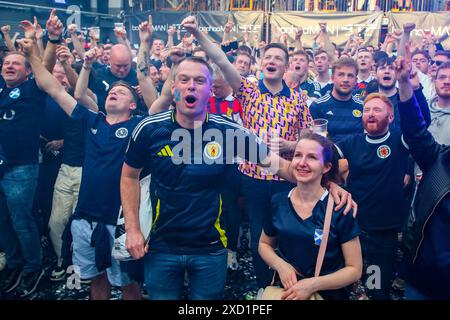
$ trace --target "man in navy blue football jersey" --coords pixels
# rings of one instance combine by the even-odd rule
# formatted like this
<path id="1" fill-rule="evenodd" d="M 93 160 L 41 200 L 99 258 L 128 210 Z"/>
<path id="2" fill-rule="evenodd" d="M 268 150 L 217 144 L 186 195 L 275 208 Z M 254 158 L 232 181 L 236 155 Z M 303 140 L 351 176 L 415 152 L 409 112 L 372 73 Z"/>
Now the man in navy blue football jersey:
<path id="1" fill-rule="evenodd" d="M 308 106 L 315 100 L 321 97 L 321 89 L 320 84 L 315 81 L 309 77 L 309 65 L 310 59 L 308 55 L 305 51 L 299 50 L 293 53 L 292 59 L 290 62 L 289 71 L 293 73 L 295 78 L 292 88 L 294 88 L 304 93 L 308 98 Z"/>
<path id="2" fill-rule="evenodd" d="M 403 182 L 406 173 L 409 151 L 399 131 L 391 131 L 390 127 L 394 120 L 394 110 L 389 98 L 379 93 L 372 93 L 365 100 L 362 120 L 366 133 L 354 135 L 341 141 L 337 145 L 338 151 L 343 159 L 340 168 L 348 167 L 347 188 L 354 195 L 359 207 L 358 222 L 362 230 L 361 241 L 366 271 L 363 277 L 366 281 L 373 272 L 382 277 L 377 281 L 368 280 L 366 284 L 369 295 L 372 299 L 388 299 L 393 275 L 398 240 L 397 235 L 405 219 L 406 211 L 406 204 L 404 200 Z"/>
<path id="3" fill-rule="evenodd" d="M 359 133 L 363 133 L 363 129 L 361 120 L 362 114 L 362 101 L 351 95 L 356 84 L 356 80 L 358 67 L 355 61 L 350 58 L 342 58 L 334 64 L 332 70 L 332 79 L 334 85 L 332 91 L 321 98 L 312 103 L 310 109 L 311 116 L 315 119 L 321 118 L 328 120 L 328 130 L 329 136 L 334 142 L 338 142 L 348 136 Z"/>
<path id="4" fill-rule="evenodd" d="M 14 289 L 22 297 L 29 296 L 35 291 L 44 275 L 42 267 L 40 240 L 36 223 L 32 213 L 32 207 L 38 176 L 38 160 L 39 138 L 41 131 L 41 124 L 44 111 L 46 95 L 36 84 L 35 80 L 29 78 L 31 71 L 29 63 L 23 53 L 16 51 L 7 54 L 3 61 L 0 83 L 0 144 L 3 148 L 8 165 L 5 175 L 0 181 L 0 245 L 6 252 L 7 268 L 2 274 L 2 286 L 0 290 L 6 293 L 11 293 Z M 43 63 L 48 70 L 53 70 L 54 61 L 50 61 L 63 30 L 55 15 L 53 10 L 46 26 L 49 40 L 44 57 Z M 32 23 L 28 21 L 23 21 L 22 26 L 26 37 L 35 37 L 35 30 Z"/>
<path id="5" fill-rule="evenodd" d="M 28 56 L 39 87 L 48 93 L 63 110 L 72 118 L 82 122 L 85 135 L 85 156 L 78 202 L 73 218 L 71 229 L 73 240 L 73 256 L 74 270 L 79 273 L 82 279 L 92 279 L 91 294 L 91 299 L 108 299 L 110 295 L 110 285 L 120 286 L 122 290 L 124 299 L 136 299 L 140 298 L 139 286 L 130 279 L 120 268 L 119 262 L 111 257 L 111 247 L 114 237 L 117 218 L 120 207 L 120 173 L 129 138 L 141 117 L 132 117 L 132 113 L 136 108 L 139 98 L 131 86 L 125 82 L 120 82 L 113 84 L 106 98 L 105 107 L 107 114 L 96 113 L 78 104 L 76 100 L 65 91 L 54 77 L 44 69 L 42 64 L 36 53 L 35 43 L 30 40 L 22 40 L 21 45 Z M 90 69 L 92 65 L 85 60 L 83 69 Z"/>

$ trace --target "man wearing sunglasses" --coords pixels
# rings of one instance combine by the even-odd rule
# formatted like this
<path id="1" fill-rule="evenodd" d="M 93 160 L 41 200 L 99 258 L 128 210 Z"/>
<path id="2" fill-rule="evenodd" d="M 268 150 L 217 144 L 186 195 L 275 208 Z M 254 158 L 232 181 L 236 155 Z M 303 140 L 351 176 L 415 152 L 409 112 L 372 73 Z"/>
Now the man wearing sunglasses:
<path id="1" fill-rule="evenodd" d="M 449 52 L 443 51 L 437 51 L 433 59 L 431 59 L 430 58 L 428 71 L 430 76 L 435 81 L 438 68 L 443 64 L 449 61 L 450 61 L 449 56 Z"/>
<path id="2" fill-rule="evenodd" d="M 431 101 L 430 105 L 431 121 L 429 128 L 429 130 L 432 134 L 434 138 L 438 143 L 443 144 L 450 145 L 450 62 L 445 62 L 438 67 L 434 78 L 437 97 Z"/>

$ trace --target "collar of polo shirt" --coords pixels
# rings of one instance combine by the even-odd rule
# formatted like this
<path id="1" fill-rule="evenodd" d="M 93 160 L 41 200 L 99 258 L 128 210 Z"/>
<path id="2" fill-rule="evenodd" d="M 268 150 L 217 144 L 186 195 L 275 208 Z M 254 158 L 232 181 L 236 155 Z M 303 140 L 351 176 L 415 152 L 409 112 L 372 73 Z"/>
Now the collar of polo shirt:
<path id="1" fill-rule="evenodd" d="M 281 91 L 276 94 L 277 95 L 288 97 L 290 97 L 291 91 L 290 93 L 290 89 L 287 85 L 283 79 L 282 83 L 283 87 Z M 259 89 L 262 95 L 263 94 L 272 94 L 265 85 L 262 79 L 259 82 Z"/>

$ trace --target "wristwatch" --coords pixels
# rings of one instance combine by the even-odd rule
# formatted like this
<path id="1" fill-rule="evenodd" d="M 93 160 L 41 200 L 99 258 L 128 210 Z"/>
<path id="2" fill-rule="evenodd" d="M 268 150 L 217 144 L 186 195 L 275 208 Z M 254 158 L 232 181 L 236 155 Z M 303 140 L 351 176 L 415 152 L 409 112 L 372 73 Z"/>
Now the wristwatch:
<path id="1" fill-rule="evenodd" d="M 56 39 L 51 39 L 49 36 L 48 41 L 49 42 L 53 44 L 61 44 L 62 42 L 62 36 L 60 36 Z"/>

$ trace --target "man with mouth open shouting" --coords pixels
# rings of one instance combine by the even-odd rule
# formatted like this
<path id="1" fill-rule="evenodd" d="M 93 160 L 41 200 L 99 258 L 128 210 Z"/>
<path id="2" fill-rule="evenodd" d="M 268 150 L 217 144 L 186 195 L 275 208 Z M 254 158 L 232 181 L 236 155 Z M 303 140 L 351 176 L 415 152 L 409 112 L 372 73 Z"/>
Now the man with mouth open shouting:
<path id="1" fill-rule="evenodd" d="M 196 37 L 199 43 L 214 63 L 219 66 L 243 108 L 243 123 L 245 127 L 265 141 L 272 137 L 270 148 L 279 148 L 280 154 L 292 152 L 295 147 L 300 129 L 308 127 L 312 120 L 306 104 L 306 97 L 297 90 L 290 89 L 282 79 L 288 68 L 288 53 L 285 47 L 278 43 L 273 43 L 266 46 L 261 64 L 264 79 L 255 84 L 242 77 L 229 61 L 220 49 L 211 42 L 209 38 L 199 32 L 195 17 L 187 17 L 182 24 Z M 251 239 L 250 244 L 258 287 L 264 287 L 271 281 L 272 273 L 258 254 L 258 245 L 262 228 L 263 218 L 270 213 L 272 194 L 292 189 L 291 183 L 268 171 L 254 162 L 246 161 L 239 165 L 239 170 L 242 174 L 241 187 L 241 194 L 244 199 L 244 211 L 249 218 Z"/>

